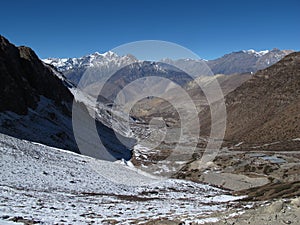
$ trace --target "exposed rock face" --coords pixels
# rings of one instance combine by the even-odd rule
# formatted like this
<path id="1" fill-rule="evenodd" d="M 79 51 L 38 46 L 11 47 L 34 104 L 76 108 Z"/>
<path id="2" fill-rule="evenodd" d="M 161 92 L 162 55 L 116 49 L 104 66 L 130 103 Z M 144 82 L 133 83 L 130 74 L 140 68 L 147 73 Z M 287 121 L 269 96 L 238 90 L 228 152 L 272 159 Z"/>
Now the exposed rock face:
<path id="1" fill-rule="evenodd" d="M 71 103 L 73 99 L 72 95 L 59 78 L 54 74 L 50 68 L 45 66 L 31 49 L 23 46 L 18 48 L 11 44 L 2 36 L 0 36 L 0 78 L 1 82 L 0 87 L 1 92 L 0 105 L 0 111 L 6 111 L 6 110 L 14 112 L 18 114 L 27 114 L 29 108 L 35 109 L 40 98 L 40 95 L 55 101 L 57 105 L 63 107 L 62 102 Z"/>
<path id="2" fill-rule="evenodd" d="M 12 44 L 2 36 L 0 36 L 0 77 L 1 81 L 0 88 L 1 92 L 0 105 L 0 121 L 1 125 L 0 132 L 16 137 L 45 144 L 78 152 L 78 149 L 72 132 L 71 111 L 73 96 L 60 78 L 56 76 L 51 67 L 44 65 L 30 48 L 26 47 L 17 47 Z"/>

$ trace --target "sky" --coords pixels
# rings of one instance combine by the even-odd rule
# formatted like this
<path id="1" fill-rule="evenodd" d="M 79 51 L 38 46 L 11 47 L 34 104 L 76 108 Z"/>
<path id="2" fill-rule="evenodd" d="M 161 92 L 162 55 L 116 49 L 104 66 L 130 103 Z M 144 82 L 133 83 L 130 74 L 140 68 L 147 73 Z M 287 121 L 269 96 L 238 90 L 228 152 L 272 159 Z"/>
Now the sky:
<path id="1" fill-rule="evenodd" d="M 78 57 L 95 52 L 102 53 L 127 43 L 145 40 L 160 40 L 177 44 L 188 49 L 205 59 L 213 59 L 228 53 L 245 49 L 263 50 L 276 48 L 300 50 L 300 0 L 271 1 L 265 0 L 238 1 L 232 0 L 212 0 L 208 1 L 194 0 L 177 1 L 165 0 L 155 1 L 139 0 L 83 0 L 79 1 L 55 0 L 48 1 L 34 0 L 10 0 L 1 2 L 0 25 L 0 33 L 16 45 L 25 45 L 30 47 L 37 53 L 40 58 L 57 57 Z"/>

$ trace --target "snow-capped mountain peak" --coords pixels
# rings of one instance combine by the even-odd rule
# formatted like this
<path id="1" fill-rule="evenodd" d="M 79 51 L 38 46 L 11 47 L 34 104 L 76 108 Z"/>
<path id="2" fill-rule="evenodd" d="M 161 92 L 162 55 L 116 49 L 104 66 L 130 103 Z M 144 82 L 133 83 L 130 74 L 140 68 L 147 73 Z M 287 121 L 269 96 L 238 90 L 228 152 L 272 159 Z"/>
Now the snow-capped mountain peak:
<path id="1" fill-rule="evenodd" d="M 269 50 L 255 51 L 254 49 L 251 49 L 247 50 L 243 50 L 244 53 L 252 54 L 258 57 L 260 57 L 270 52 Z"/>
<path id="2" fill-rule="evenodd" d="M 80 58 L 90 57 L 88 56 L 92 57 L 96 57 L 109 58 L 114 58 L 112 57 L 116 58 L 120 57 L 119 55 L 112 51 L 108 51 L 103 53 L 100 53 L 96 51 L 96 52 L 89 55 L 87 55 Z"/>
<path id="3" fill-rule="evenodd" d="M 96 52 L 91 55 L 93 55 L 97 56 L 102 54 L 100 53 L 96 51 Z"/>
<path id="4" fill-rule="evenodd" d="M 104 57 L 119 57 L 115 52 L 109 51 L 102 54 Z"/>

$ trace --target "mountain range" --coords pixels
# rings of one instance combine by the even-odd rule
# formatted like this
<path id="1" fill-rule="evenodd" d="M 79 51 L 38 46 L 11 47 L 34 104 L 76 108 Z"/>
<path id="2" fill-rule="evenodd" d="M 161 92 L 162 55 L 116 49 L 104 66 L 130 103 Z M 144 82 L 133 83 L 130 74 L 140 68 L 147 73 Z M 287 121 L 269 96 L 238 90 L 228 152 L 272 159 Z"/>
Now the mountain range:
<path id="1" fill-rule="evenodd" d="M 134 63 L 139 61 L 135 57 L 131 55 L 119 56 L 115 53 L 110 51 L 103 54 L 96 52 L 93 54 L 85 56 L 78 58 L 62 58 L 64 59 L 56 58 L 50 58 L 42 60 L 46 63 L 53 65 L 58 71 L 63 73 L 67 78 L 75 84 L 78 85 L 83 75 L 86 74 L 86 79 L 82 79 L 80 86 L 85 87 L 91 84 L 102 80 L 111 75 L 124 66 Z"/>
<path id="2" fill-rule="evenodd" d="M 246 50 L 230 53 L 213 60 L 208 60 L 180 59 L 176 60 L 168 59 L 163 59 L 160 61 L 172 65 L 173 65 L 193 76 L 220 74 L 226 74 L 226 75 L 238 73 L 253 73 L 261 69 L 263 69 L 277 62 L 285 56 L 294 50 L 285 50 L 273 49 L 262 51 Z M 102 81 L 123 67 L 130 64 L 140 62 L 142 62 L 131 54 L 120 56 L 113 52 L 110 51 L 103 54 L 96 53 L 77 58 L 50 58 L 42 60 L 46 63 L 50 64 L 57 68 L 57 70 L 61 72 L 71 81 L 78 86 L 80 79 L 81 81 L 80 86 L 85 87 L 95 82 Z M 81 79 L 85 74 L 85 78 L 81 80 Z"/>
<path id="3" fill-rule="evenodd" d="M 252 50 L 244 50 L 227 54 L 218 59 L 207 61 L 208 65 L 215 74 L 224 74 L 247 73 L 254 73 L 260 70 L 268 67 L 272 65 L 280 60 L 285 56 L 293 52 L 293 50 L 280 50 L 275 48 L 271 50 L 259 51 L 259 52 Z"/>

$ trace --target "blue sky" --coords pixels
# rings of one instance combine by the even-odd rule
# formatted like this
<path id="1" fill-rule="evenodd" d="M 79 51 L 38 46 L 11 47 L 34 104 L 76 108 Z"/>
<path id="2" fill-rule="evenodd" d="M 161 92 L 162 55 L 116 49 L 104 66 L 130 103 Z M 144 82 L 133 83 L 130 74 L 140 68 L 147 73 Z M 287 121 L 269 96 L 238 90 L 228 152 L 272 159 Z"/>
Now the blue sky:
<path id="1" fill-rule="evenodd" d="M 248 1 L 218 1 L 214 0 L 208 1 L 184 1 L 168 0 L 153 1 L 122 0 L 118 1 L 110 0 L 80 1 L 54 0 L 50 1 L 32 0 L 11 0 L 1 2 L 0 25 L 0 33 L 6 37 L 13 43 L 17 45 L 27 45 L 34 49 L 40 58 L 53 57 L 77 57 L 98 51 L 104 52 L 129 42 L 144 40 L 160 40 L 173 42 L 189 49 L 198 54 L 201 58 L 210 59 L 218 57 L 230 52 L 245 49 L 261 50 L 275 48 L 300 50 L 300 44 L 300 5 L 299 0 L 271 1 L 256 0 Z"/>

